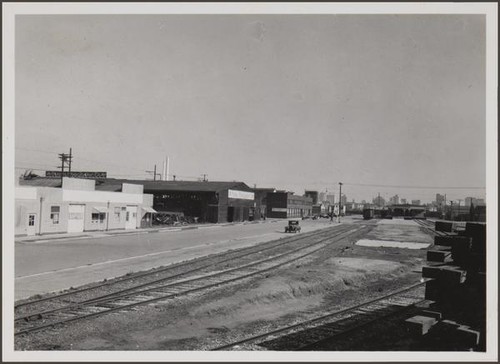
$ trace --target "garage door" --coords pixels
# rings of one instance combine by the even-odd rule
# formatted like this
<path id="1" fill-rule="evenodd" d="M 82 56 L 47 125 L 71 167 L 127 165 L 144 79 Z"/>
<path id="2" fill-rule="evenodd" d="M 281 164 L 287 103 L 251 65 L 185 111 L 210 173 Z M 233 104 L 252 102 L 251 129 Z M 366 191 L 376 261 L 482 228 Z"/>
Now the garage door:
<path id="1" fill-rule="evenodd" d="M 84 228 L 85 205 L 69 205 L 69 211 L 68 209 L 69 214 L 68 221 L 68 232 L 83 232 Z"/>

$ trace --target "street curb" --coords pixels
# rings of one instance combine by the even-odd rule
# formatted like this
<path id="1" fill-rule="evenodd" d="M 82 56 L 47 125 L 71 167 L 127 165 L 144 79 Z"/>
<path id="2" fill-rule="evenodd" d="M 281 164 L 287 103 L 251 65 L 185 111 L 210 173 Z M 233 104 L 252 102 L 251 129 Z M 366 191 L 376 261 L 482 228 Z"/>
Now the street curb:
<path id="1" fill-rule="evenodd" d="M 114 237 L 122 235 L 126 236 L 135 235 L 139 235 L 151 233 L 161 233 L 174 232 L 207 228 L 221 227 L 256 224 L 271 223 L 280 222 L 276 220 L 259 220 L 260 221 L 226 223 L 203 225 L 196 226 L 170 227 L 150 229 L 125 231 L 117 231 L 113 232 L 105 231 L 93 231 L 89 233 L 95 233 L 96 235 L 89 234 L 70 236 L 59 236 L 41 235 L 39 238 L 30 240 L 14 240 L 14 243 L 30 244 L 54 242 L 61 240 L 69 240 L 94 239 L 109 236 L 114 236 Z"/>

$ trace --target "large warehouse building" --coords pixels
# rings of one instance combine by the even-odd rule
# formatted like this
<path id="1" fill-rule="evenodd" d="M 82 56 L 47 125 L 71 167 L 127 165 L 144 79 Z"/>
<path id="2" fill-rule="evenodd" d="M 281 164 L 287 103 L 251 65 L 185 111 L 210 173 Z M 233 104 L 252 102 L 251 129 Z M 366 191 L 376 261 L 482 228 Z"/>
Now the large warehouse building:
<path id="1" fill-rule="evenodd" d="M 253 220 L 255 208 L 254 192 L 244 182 L 214 182 L 202 181 L 198 182 L 184 181 L 142 181 L 145 193 L 154 195 L 154 203 L 153 207 L 159 212 L 181 212 L 186 216 L 197 217 L 199 222 L 208 222 L 215 223 Z M 138 181 L 129 181 L 129 183 L 138 183 Z"/>
<path id="2" fill-rule="evenodd" d="M 123 185 L 141 185 L 144 194 L 153 195 L 153 209 L 159 213 L 181 213 L 185 216 L 195 218 L 199 222 L 210 222 L 214 223 L 253 220 L 255 209 L 255 195 L 251 188 L 242 182 L 176 181 L 129 180 L 125 179 L 101 178 L 95 178 L 95 187 L 96 191 L 123 192 Z M 35 177 L 29 180 L 20 180 L 21 185 L 49 185 L 53 187 L 60 187 L 60 178 Z"/>

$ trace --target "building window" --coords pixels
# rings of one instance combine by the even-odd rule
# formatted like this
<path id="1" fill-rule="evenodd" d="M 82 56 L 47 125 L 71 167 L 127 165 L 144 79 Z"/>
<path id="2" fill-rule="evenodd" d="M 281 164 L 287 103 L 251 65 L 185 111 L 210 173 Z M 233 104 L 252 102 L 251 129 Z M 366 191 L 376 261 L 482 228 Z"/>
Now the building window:
<path id="1" fill-rule="evenodd" d="M 50 219 L 51 219 L 53 224 L 59 224 L 59 220 L 60 206 L 51 206 L 51 210 Z"/>
<path id="2" fill-rule="evenodd" d="M 34 226 L 35 222 L 35 215 L 29 215 L 29 219 L 28 224 L 30 226 Z"/>
<path id="3" fill-rule="evenodd" d="M 92 213 L 91 215 L 91 219 L 92 223 L 102 223 L 105 219 L 105 213 Z"/>
<path id="4" fill-rule="evenodd" d="M 120 221 L 120 214 L 121 208 L 119 207 L 115 207 L 114 209 L 114 213 L 115 221 Z"/>

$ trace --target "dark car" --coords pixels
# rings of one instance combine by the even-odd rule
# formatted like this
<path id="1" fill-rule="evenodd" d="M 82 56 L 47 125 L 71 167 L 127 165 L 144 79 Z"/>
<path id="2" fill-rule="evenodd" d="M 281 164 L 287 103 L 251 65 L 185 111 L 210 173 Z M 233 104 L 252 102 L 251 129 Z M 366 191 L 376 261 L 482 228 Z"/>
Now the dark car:
<path id="1" fill-rule="evenodd" d="M 288 222 L 288 226 L 285 227 L 285 233 L 292 232 L 296 233 L 301 231 L 301 228 L 298 220 L 291 220 Z"/>

